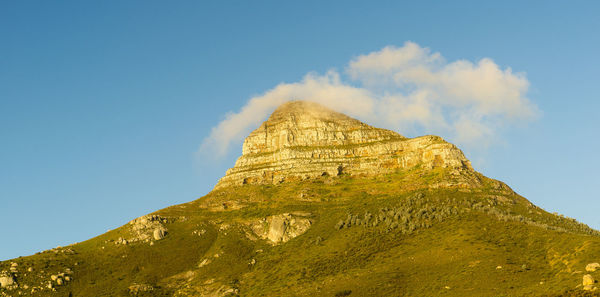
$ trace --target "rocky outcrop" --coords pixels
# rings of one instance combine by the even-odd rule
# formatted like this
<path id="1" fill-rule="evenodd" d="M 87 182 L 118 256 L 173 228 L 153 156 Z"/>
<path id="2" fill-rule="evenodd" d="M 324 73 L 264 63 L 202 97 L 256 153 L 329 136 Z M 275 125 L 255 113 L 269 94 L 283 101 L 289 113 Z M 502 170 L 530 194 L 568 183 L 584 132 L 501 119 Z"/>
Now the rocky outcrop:
<path id="1" fill-rule="evenodd" d="M 129 294 L 133 296 L 137 296 L 144 293 L 153 291 L 154 289 L 154 287 L 150 285 L 144 284 L 132 284 L 132 285 L 128 287 L 128 290 Z"/>
<path id="2" fill-rule="evenodd" d="M 218 280 L 212 278 L 206 280 L 198 285 L 194 287 L 188 286 L 177 291 L 174 295 L 177 296 L 193 296 L 214 297 L 239 296 L 239 289 L 237 288 L 237 284 L 226 284 Z"/>
<path id="3" fill-rule="evenodd" d="M 7 272 L 1 272 L 0 275 L 0 288 L 12 289 L 17 287 L 17 285 L 13 275 Z"/>
<path id="4" fill-rule="evenodd" d="M 138 218 L 129 222 L 130 227 L 131 225 L 131 230 L 134 235 L 131 239 L 121 239 L 115 243 L 127 244 L 128 242 L 132 242 L 141 241 L 148 242 L 153 239 L 158 240 L 162 239 L 167 235 L 167 230 L 163 224 L 167 223 L 167 219 L 157 215 L 147 215 Z"/>
<path id="5" fill-rule="evenodd" d="M 355 175 L 373 175 L 392 172 L 398 169 L 420 167 L 426 169 L 431 169 L 439 167 L 452 169 L 458 173 L 462 171 L 472 171 L 471 164 L 457 147 L 436 136 L 426 136 L 409 139 L 395 132 L 370 126 L 340 113 L 335 112 L 315 103 L 294 100 L 281 106 L 257 129 L 248 136 L 243 145 L 243 153 L 236 163 L 217 184 L 216 188 L 247 184 L 273 184 L 290 181 L 294 181 L 322 176 Z"/>
<path id="6" fill-rule="evenodd" d="M 256 236 L 267 240 L 272 244 L 276 244 L 285 242 L 306 232 L 311 227 L 311 221 L 305 217 L 310 214 L 300 213 L 296 213 L 292 214 L 288 213 L 284 213 L 284 214 L 269 216 L 252 223 L 250 227 Z"/>

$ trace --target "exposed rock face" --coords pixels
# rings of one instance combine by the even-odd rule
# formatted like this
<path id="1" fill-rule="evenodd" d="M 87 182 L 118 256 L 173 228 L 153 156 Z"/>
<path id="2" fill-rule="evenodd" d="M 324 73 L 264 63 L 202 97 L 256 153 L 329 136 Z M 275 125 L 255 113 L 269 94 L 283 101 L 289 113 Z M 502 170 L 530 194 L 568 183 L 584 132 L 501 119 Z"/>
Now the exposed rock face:
<path id="1" fill-rule="evenodd" d="M 253 232 L 262 239 L 266 239 L 270 241 L 270 243 L 275 244 L 285 242 L 306 232 L 311 227 L 311 221 L 303 216 L 307 215 L 300 213 L 296 214 L 284 213 L 285 214 L 276 215 L 264 218 L 250 225 Z"/>
<path id="2" fill-rule="evenodd" d="M 289 181 L 293 181 L 326 175 L 335 176 L 342 174 L 359 175 L 357 174 L 373 175 L 390 172 L 398 169 L 419 166 L 426 169 L 441 167 L 472 172 L 471 164 L 457 147 L 436 136 L 426 136 L 409 139 L 395 132 L 370 126 L 340 113 L 335 112 L 315 103 L 300 101 L 294 101 L 282 105 L 271 115 L 269 119 L 247 137 L 243 145 L 243 153 L 236 163 L 219 182 L 215 188 L 247 184 L 272 184 Z"/>

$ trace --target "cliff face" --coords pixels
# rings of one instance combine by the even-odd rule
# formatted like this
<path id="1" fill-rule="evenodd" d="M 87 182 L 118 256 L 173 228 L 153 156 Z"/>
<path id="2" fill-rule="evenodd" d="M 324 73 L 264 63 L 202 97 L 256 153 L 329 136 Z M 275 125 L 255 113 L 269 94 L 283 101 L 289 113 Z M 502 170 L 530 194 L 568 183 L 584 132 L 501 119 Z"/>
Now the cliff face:
<path id="1" fill-rule="evenodd" d="M 243 153 L 236 163 L 217 184 L 216 189 L 234 185 L 253 184 L 273 184 L 312 178 L 320 176 L 337 176 L 341 174 L 358 175 L 374 175 L 417 166 L 426 170 L 439 167 L 451 169 L 455 175 L 473 171 L 470 163 L 458 148 L 437 136 L 426 136 L 409 139 L 393 131 L 376 128 L 312 102 L 294 101 L 282 105 L 257 129 L 248 136 L 243 145 Z"/>

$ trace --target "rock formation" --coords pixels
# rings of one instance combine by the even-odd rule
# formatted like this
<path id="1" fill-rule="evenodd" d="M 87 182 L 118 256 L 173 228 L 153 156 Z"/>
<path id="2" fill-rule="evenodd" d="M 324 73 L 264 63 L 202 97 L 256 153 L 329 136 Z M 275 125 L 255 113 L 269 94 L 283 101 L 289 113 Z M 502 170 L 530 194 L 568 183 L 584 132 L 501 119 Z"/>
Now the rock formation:
<path id="1" fill-rule="evenodd" d="M 270 216 L 253 223 L 250 226 L 253 232 L 262 239 L 267 239 L 272 244 L 276 244 L 285 242 L 306 232 L 311 227 L 311 221 L 305 217 L 311 215 L 297 212 L 292 214 L 288 213 Z"/>
<path id="2" fill-rule="evenodd" d="M 589 272 L 594 272 L 598 269 L 600 268 L 600 263 L 591 263 L 586 265 L 585 270 Z"/>
<path id="3" fill-rule="evenodd" d="M 13 288 L 16 284 L 14 279 L 12 275 L 9 273 L 5 272 L 1 272 L 0 275 L 0 288 L 5 288 L 9 289 Z"/>
<path id="4" fill-rule="evenodd" d="M 453 169 L 456 174 L 473 171 L 470 163 L 458 148 L 437 136 L 425 136 L 409 139 L 395 132 L 370 126 L 340 113 L 328 109 L 316 103 L 301 101 L 294 101 L 282 105 L 274 111 L 267 121 L 249 135 L 244 142 L 242 155 L 236 163 L 216 185 L 216 189 L 234 185 L 253 184 L 271 184 L 313 178 L 320 176 L 337 176 L 342 174 L 355 175 L 375 175 L 389 172 L 399 169 L 419 166 L 425 169 L 440 167 Z M 468 184 L 473 181 L 465 180 L 461 183 Z"/>
<path id="5" fill-rule="evenodd" d="M 583 282 L 582 280 L 583 289 L 588 291 L 595 290 L 595 289 L 593 286 L 595 282 L 595 280 L 593 276 L 589 274 L 587 274 L 583 276 Z"/>
<path id="6" fill-rule="evenodd" d="M 133 296 L 136 296 L 141 295 L 146 292 L 150 292 L 154 290 L 154 287 L 146 284 L 132 284 L 132 285 L 128 287 L 129 294 Z"/>
<path id="7" fill-rule="evenodd" d="M 123 239 L 121 238 L 115 243 L 120 244 L 126 244 L 129 242 L 143 241 L 147 242 L 152 239 L 159 240 L 165 237 L 167 233 L 167 229 L 162 225 L 167 223 L 167 219 L 157 215 L 146 215 L 133 220 L 129 222 L 134 237 L 129 239 Z"/>

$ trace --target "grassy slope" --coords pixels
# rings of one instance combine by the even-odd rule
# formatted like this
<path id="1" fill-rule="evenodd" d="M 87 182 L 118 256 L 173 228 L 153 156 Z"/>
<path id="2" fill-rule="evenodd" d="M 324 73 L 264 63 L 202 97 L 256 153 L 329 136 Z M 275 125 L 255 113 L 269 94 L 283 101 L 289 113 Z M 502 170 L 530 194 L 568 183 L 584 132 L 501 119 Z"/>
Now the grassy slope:
<path id="1" fill-rule="evenodd" d="M 600 261 L 600 237 L 592 230 L 571 220 L 544 212 L 497 182 L 483 178 L 483 187 L 475 189 L 426 189 L 427 184 L 450 178 L 444 170 L 425 172 L 414 170 L 373 178 L 329 178 L 270 186 L 246 186 L 216 191 L 196 201 L 155 212 L 169 219 L 167 236 L 151 246 L 145 242 L 117 246 L 109 240 L 130 236 L 130 229 L 127 225 L 82 243 L 59 249 L 0 263 L 0 270 L 7 270 L 11 262 L 19 263 L 18 281 L 21 287 L 45 284 L 51 275 L 69 268 L 73 269 L 73 281 L 56 288 L 56 292 L 42 291 L 37 296 L 129 296 L 128 287 L 133 283 L 154 285 L 151 296 L 198 295 L 220 288 L 236 288 L 241 296 L 406 296 L 538 296 L 582 293 L 576 287 L 580 283 L 586 263 Z M 247 238 L 245 223 L 267 216 L 295 211 L 311 212 L 313 225 L 307 232 L 283 244 L 272 246 L 261 240 L 254 241 Z M 397 211 L 412 209 L 409 222 L 392 229 L 383 223 L 375 227 L 355 226 L 338 230 L 334 226 L 350 214 L 362 216 L 366 211 L 376 215 L 383 207 Z M 211 259 L 211 263 L 202 267 L 197 265 L 205 259 Z M 202 235 L 193 234 L 195 230 L 206 230 Z M 27 267 L 33 267 L 34 272 L 26 272 Z M 17 295 L 18 289 L 6 293 Z M 222 210 L 223 203 L 230 206 Z M 415 230 L 410 231 L 411 221 Z"/>

